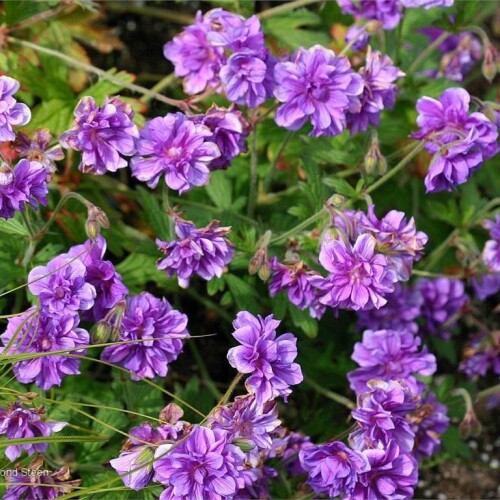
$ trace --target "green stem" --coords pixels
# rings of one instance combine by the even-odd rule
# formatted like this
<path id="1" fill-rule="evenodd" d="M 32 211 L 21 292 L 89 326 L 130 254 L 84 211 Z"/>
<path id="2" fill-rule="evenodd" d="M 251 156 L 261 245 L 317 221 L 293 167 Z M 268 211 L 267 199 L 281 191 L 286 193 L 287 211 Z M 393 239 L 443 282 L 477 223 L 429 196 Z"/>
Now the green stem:
<path id="1" fill-rule="evenodd" d="M 356 408 L 356 404 L 348 398 L 325 388 L 313 380 L 306 377 L 304 380 L 304 382 L 312 387 L 315 391 L 324 396 L 352 410 Z"/>
<path id="2" fill-rule="evenodd" d="M 130 2 L 118 2 L 117 4 L 109 2 L 105 2 L 105 8 L 108 10 L 120 13 L 126 12 L 170 21 L 182 25 L 189 25 L 193 23 L 194 19 L 192 16 L 178 12 L 156 7 L 134 5 Z"/>
<path id="3" fill-rule="evenodd" d="M 282 14 L 295 9 L 316 3 L 318 3 L 323 0 L 295 0 L 266 10 L 258 14 L 259 20 L 264 20 L 272 17 L 278 15 Z"/>
<path id="4" fill-rule="evenodd" d="M 481 391 L 477 394 L 477 399 L 478 401 L 486 398 L 490 396 L 495 394 L 500 393 L 500 383 L 489 388 L 485 389 Z"/>
<path id="5" fill-rule="evenodd" d="M 281 155 L 292 138 L 296 132 L 290 130 L 286 135 L 279 147 L 272 165 L 271 166 L 266 175 L 264 181 L 264 191 L 267 192 L 269 188 L 273 175 L 275 171 Z"/>
<path id="6" fill-rule="evenodd" d="M 254 214 L 255 210 L 256 201 L 257 193 L 257 167 L 258 159 L 257 136 L 257 125 L 255 125 L 252 135 L 252 141 L 250 159 L 250 182 L 248 199 L 247 210 L 247 216 L 252 218 Z"/>
<path id="7" fill-rule="evenodd" d="M 160 93 L 171 85 L 176 79 L 176 75 L 172 73 L 165 76 L 157 83 L 151 88 L 151 92 Z M 150 95 L 144 95 L 138 100 L 145 103 L 148 103 L 154 98 Z"/>
<path id="8" fill-rule="evenodd" d="M 61 60 L 73 67 L 97 75 L 103 79 L 125 88 L 131 91 L 145 95 L 171 106 L 177 107 L 186 112 L 189 112 L 189 106 L 185 101 L 168 98 L 158 93 L 144 87 L 131 83 L 125 81 L 119 77 L 90 64 L 85 63 L 67 55 L 59 52 L 55 50 L 9 36 L 7 38 L 8 42 L 17 45 L 34 50 L 38 52 L 46 54 Z"/>
<path id="9" fill-rule="evenodd" d="M 344 56 L 352 47 L 358 40 L 363 35 L 366 33 L 366 26 L 363 26 L 361 30 L 355 35 L 357 36 L 353 37 L 341 51 L 338 56 Z"/>
<path id="10" fill-rule="evenodd" d="M 426 264 L 423 270 L 424 272 L 429 271 L 434 268 L 434 267 L 446 253 L 450 247 L 452 242 L 456 237 L 459 233 L 459 229 L 454 229 L 442 243 L 431 252 L 426 260 Z"/>
<path id="11" fill-rule="evenodd" d="M 204 305 L 208 309 L 215 311 L 222 318 L 227 322 L 231 324 L 234 318 L 230 314 L 217 304 L 203 296 L 196 291 L 195 291 L 193 287 L 190 287 L 185 290 L 185 292 L 198 302 Z"/>
<path id="12" fill-rule="evenodd" d="M 275 245 L 280 244 L 287 241 L 290 237 L 301 231 L 305 229 L 322 218 L 324 216 L 328 214 L 325 208 L 323 208 L 311 216 L 291 229 L 274 238 L 270 240 L 270 245 Z"/>
<path id="13" fill-rule="evenodd" d="M 435 273 L 423 270 L 414 269 L 412 272 L 412 275 L 421 277 L 432 278 L 440 278 L 444 277 L 449 278 L 458 278 L 461 276 L 457 275 L 450 275 L 439 273 Z"/>
<path id="14" fill-rule="evenodd" d="M 452 34 L 444 31 L 440 36 L 436 39 L 421 52 L 413 62 L 408 69 L 407 73 L 411 74 L 415 72 L 415 70 L 419 67 L 421 63 L 423 63 L 432 52 Z"/>
<path id="15" fill-rule="evenodd" d="M 62 3 L 51 9 L 38 13 L 22 21 L 12 24 L 9 28 L 9 32 L 24 29 L 32 25 L 42 21 L 46 21 L 53 17 L 57 16 L 66 6 L 66 4 Z"/>
<path id="16" fill-rule="evenodd" d="M 222 397 L 222 393 L 218 389 L 214 382 L 210 376 L 207 368 L 194 342 L 190 342 L 189 345 L 192 353 L 196 361 L 198 367 L 202 376 L 202 380 L 203 382 L 212 394 L 216 400 L 220 400 Z"/>

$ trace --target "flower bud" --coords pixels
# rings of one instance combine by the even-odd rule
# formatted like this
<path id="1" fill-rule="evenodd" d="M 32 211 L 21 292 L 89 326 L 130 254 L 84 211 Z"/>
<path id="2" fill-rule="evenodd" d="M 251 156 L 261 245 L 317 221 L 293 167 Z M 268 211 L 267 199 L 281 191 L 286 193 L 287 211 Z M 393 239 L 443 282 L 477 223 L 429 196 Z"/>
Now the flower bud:
<path id="1" fill-rule="evenodd" d="M 92 204 L 88 204 L 88 213 L 87 220 L 85 226 L 86 233 L 89 238 L 93 240 L 100 234 L 101 228 L 109 229 L 109 220 L 104 212 L 99 208 Z"/>
<path id="2" fill-rule="evenodd" d="M 332 207 L 335 208 L 340 208 L 345 204 L 346 200 L 344 196 L 338 194 L 334 194 L 328 199 L 327 204 Z"/>
<path id="3" fill-rule="evenodd" d="M 482 72 L 484 77 L 491 83 L 495 77 L 497 72 L 497 64 L 498 54 L 496 49 L 490 42 L 484 46 L 484 57 L 482 65 Z"/>
<path id="4" fill-rule="evenodd" d="M 232 441 L 232 444 L 240 448 L 245 453 L 250 451 L 255 448 L 255 444 L 250 440 L 242 438 L 237 438 Z"/>
<path id="5" fill-rule="evenodd" d="M 181 407 L 174 403 L 170 403 L 160 411 L 159 419 L 163 422 L 168 423 L 173 425 L 177 423 L 183 416 L 184 412 Z"/>
<path id="6" fill-rule="evenodd" d="M 481 434 L 482 428 L 481 424 L 472 408 L 469 408 L 466 412 L 462 421 L 459 426 L 460 433 L 463 439 L 470 437 L 477 437 Z"/>
<path id="7" fill-rule="evenodd" d="M 250 275 L 254 274 L 259 273 L 259 278 L 264 279 L 261 274 L 262 267 L 267 268 L 267 272 L 264 268 L 263 275 L 265 276 L 269 274 L 268 264 L 268 260 L 267 247 L 260 247 L 257 251 L 251 260 L 249 266 L 248 270 Z"/>
<path id="8" fill-rule="evenodd" d="M 99 322 L 92 328 L 91 333 L 93 343 L 99 344 L 106 343 L 110 337 L 112 328 L 108 323 L 104 322 Z"/>
<path id="9" fill-rule="evenodd" d="M 375 134 L 372 138 L 372 141 L 367 153 L 365 156 L 363 166 L 364 172 L 368 175 L 375 175 L 373 174 L 383 175 L 387 172 L 387 163 L 385 159 L 382 155 L 380 151 L 378 138 Z"/>

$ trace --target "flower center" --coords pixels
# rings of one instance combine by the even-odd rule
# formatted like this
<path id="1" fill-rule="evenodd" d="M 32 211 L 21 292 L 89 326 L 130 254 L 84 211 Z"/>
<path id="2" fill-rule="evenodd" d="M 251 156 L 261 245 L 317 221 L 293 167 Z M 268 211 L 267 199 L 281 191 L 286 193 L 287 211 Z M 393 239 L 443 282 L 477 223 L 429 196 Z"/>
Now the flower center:
<path id="1" fill-rule="evenodd" d="M 46 337 L 41 340 L 40 345 L 43 350 L 49 350 L 52 346 L 52 342 Z"/>
<path id="2" fill-rule="evenodd" d="M 65 297 L 66 293 L 63 287 L 59 287 L 55 289 L 54 295 L 57 299 L 61 299 Z"/>
<path id="3" fill-rule="evenodd" d="M 13 170 L 9 167 L 5 165 L 0 167 L 0 186 L 4 186 L 5 187 L 11 185 L 14 179 L 14 174 Z"/>

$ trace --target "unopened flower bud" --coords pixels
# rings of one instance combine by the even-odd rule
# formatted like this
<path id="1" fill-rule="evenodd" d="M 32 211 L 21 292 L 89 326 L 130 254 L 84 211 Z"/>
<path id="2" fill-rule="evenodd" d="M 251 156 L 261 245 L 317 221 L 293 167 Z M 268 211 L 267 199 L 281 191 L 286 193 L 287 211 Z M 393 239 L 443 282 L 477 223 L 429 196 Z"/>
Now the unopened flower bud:
<path id="1" fill-rule="evenodd" d="M 484 77 L 491 83 L 495 77 L 498 69 L 497 67 L 498 63 L 498 52 L 494 46 L 490 42 L 484 46 L 484 56 L 482 66 L 482 72 Z"/>
<path id="2" fill-rule="evenodd" d="M 265 282 L 266 281 L 269 279 L 270 273 L 270 269 L 267 260 L 262 264 L 262 265 L 258 271 L 258 275 L 261 280 Z"/>
<path id="3" fill-rule="evenodd" d="M 101 228 L 109 229 L 109 220 L 104 212 L 99 208 L 94 205 L 90 204 L 88 207 L 88 213 L 87 220 L 85 226 L 86 233 L 89 238 L 93 240 L 100 234 Z"/>
<path id="4" fill-rule="evenodd" d="M 111 334 L 112 326 L 105 322 L 99 322 L 92 328 L 91 333 L 93 343 L 99 344 L 106 343 L 109 339 Z"/>
<path id="5" fill-rule="evenodd" d="M 168 423 L 173 425 L 177 423 L 183 416 L 184 412 L 181 407 L 174 403 L 170 403 L 160 411 L 159 419 L 163 422 Z"/>
<path id="6" fill-rule="evenodd" d="M 460 433 L 463 439 L 470 437 L 477 437 L 481 434 L 482 428 L 481 424 L 472 408 L 469 408 L 466 412 L 462 421 L 459 426 Z"/>
<path id="7" fill-rule="evenodd" d="M 340 208 L 345 204 L 346 200 L 344 196 L 338 194 L 334 194 L 329 198 L 328 202 L 327 202 L 329 206 L 331 206 L 335 208 Z"/>
<path id="8" fill-rule="evenodd" d="M 387 172 L 387 163 L 385 159 L 382 155 L 380 151 L 379 142 L 377 137 L 373 135 L 372 141 L 367 153 L 364 158 L 363 169 L 367 175 L 375 175 L 373 174 L 383 175 Z"/>
<path id="9" fill-rule="evenodd" d="M 260 247 L 257 251 L 253 257 L 250 262 L 248 271 L 250 275 L 256 274 L 260 271 L 263 266 L 268 266 L 267 262 L 268 260 L 267 247 Z"/>
<path id="10" fill-rule="evenodd" d="M 247 439 L 239 438 L 237 438 L 232 441 L 232 444 L 238 447 L 245 453 L 250 451 L 255 448 L 255 444 L 251 441 Z"/>
<path id="11" fill-rule="evenodd" d="M 381 21 L 375 20 L 370 20 L 372 21 L 368 21 L 365 25 L 365 29 L 367 33 L 374 33 L 378 31 L 382 28 L 383 25 Z"/>

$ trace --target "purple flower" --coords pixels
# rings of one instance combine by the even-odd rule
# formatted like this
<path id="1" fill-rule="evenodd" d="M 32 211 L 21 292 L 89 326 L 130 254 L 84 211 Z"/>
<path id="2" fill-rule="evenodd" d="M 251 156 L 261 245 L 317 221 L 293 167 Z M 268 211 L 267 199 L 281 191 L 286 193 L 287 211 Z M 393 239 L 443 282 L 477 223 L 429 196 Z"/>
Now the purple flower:
<path id="1" fill-rule="evenodd" d="M 230 444 L 227 433 L 221 430 L 198 426 L 194 426 L 188 437 L 170 451 L 171 445 L 162 445 L 156 450 L 154 466 L 157 481 L 167 486 L 160 498 L 164 500 L 171 498 L 201 500 L 208 498 L 215 499 L 234 496 L 237 491 L 245 486 L 242 476 L 242 469 L 245 456 L 237 446 Z"/>
<path id="2" fill-rule="evenodd" d="M 410 277 L 412 270 L 414 261 L 419 261 L 422 255 L 424 247 L 428 240 L 428 236 L 423 231 L 417 231 L 414 218 L 407 220 L 403 212 L 392 210 L 379 220 L 374 213 L 375 206 L 371 205 L 368 210 L 367 223 L 364 222 L 362 217 L 359 226 L 373 235 L 377 241 L 377 250 L 386 255 L 387 259 L 394 267 L 397 273 L 397 279 L 401 281 L 407 281 Z"/>
<path id="3" fill-rule="evenodd" d="M 267 402 L 262 405 L 257 402 L 255 396 L 251 395 L 237 397 L 233 403 L 220 407 L 210 419 L 209 425 L 213 429 L 221 429 L 227 432 L 232 440 L 243 440 L 249 444 L 254 446 L 261 450 L 266 450 L 271 448 L 272 444 L 272 438 L 271 434 L 282 422 L 278 419 L 277 406 L 275 402 Z"/>
<path id="4" fill-rule="evenodd" d="M 128 298 L 125 312 L 120 325 L 120 340 L 126 343 L 105 347 L 100 359 L 124 367 L 132 372 L 131 379 L 162 377 L 166 376 L 168 369 L 168 364 L 176 360 L 183 348 L 183 340 L 189 336 L 186 327 L 188 321 L 187 316 L 173 309 L 166 299 L 159 299 L 147 292 Z"/>
<path id="5" fill-rule="evenodd" d="M 150 483 L 154 476 L 153 463 L 155 450 L 159 443 L 167 440 L 176 441 L 179 436 L 178 430 L 182 430 L 179 425 L 175 426 L 170 425 L 155 427 L 148 423 L 143 423 L 140 425 L 132 428 L 129 432 L 129 437 L 123 446 L 118 458 L 110 460 L 110 464 L 116 471 L 120 475 L 123 482 L 127 487 L 137 491 L 143 489 Z"/>
<path id="6" fill-rule="evenodd" d="M 485 274 L 481 276 L 473 278 L 471 281 L 472 287 L 476 296 L 481 300 L 484 300 L 490 296 L 497 294 L 498 291 L 500 291 L 500 273 L 495 273 L 491 274 Z"/>
<path id="7" fill-rule="evenodd" d="M 414 411 L 407 416 L 415 433 L 415 444 L 412 454 L 419 461 L 426 457 L 430 457 L 440 449 L 441 442 L 440 437 L 449 427 L 450 420 L 447 416 L 447 407 L 437 401 L 435 394 L 431 392 L 419 403 Z"/>
<path id="8" fill-rule="evenodd" d="M 462 308 L 467 304 L 468 298 L 465 293 L 463 284 L 459 279 L 439 278 L 435 279 L 422 279 L 418 281 L 416 286 L 423 299 L 421 310 L 421 316 L 425 321 L 424 325 L 422 329 L 426 334 L 435 335 L 446 340 L 452 337 L 449 330 L 455 326 L 460 316 Z"/>
<path id="9" fill-rule="evenodd" d="M 174 66 L 176 76 L 184 78 L 184 91 L 188 94 L 197 94 L 202 92 L 208 87 L 217 88 L 220 84 L 218 74 L 224 60 L 224 49 L 213 45 L 208 39 L 208 34 L 211 29 L 210 20 L 199 11 L 194 24 L 187 27 L 171 41 L 165 44 L 163 51 L 165 58 L 171 61 Z"/>
<path id="10" fill-rule="evenodd" d="M 297 476 L 307 474 L 303 468 L 299 457 L 301 451 L 312 449 L 315 445 L 311 442 L 310 437 L 300 432 L 294 432 L 282 427 L 277 429 L 273 440 L 272 449 L 267 456 L 270 458 L 280 458 L 288 474 L 292 476 Z"/>
<path id="11" fill-rule="evenodd" d="M 454 4 L 454 0 L 400 0 L 403 6 L 407 8 L 419 8 L 424 7 L 422 8 L 428 9 L 436 7 L 450 7 Z"/>
<path id="12" fill-rule="evenodd" d="M 363 452 L 367 459 L 370 465 L 370 469 L 366 472 L 359 475 L 357 484 L 352 494 L 348 495 L 345 499 L 354 500 L 364 500 L 368 499 L 387 500 L 401 500 L 413 498 L 414 492 L 418 479 L 418 465 L 413 455 L 401 453 L 396 441 L 392 441 L 385 447 L 368 449 Z"/>
<path id="13" fill-rule="evenodd" d="M 67 424 L 66 422 L 46 422 L 44 419 L 45 412 L 43 407 L 37 408 L 25 408 L 19 403 L 9 404 L 7 409 L 0 408 L 0 435 L 5 435 L 7 440 L 16 439 L 26 439 L 44 437 L 48 437 L 53 433 L 58 432 L 64 428 Z M 15 461 L 21 454 L 24 449 L 29 456 L 35 453 L 44 453 L 48 447 L 48 443 L 39 442 L 41 443 L 31 443 L 7 446 L 4 453 L 11 462 Z"/>
<path id="14" fill-rule="evenodd" d="M 307 483 L 313 490 L 316 494 L 324 494 L 331 498 L 352 493 L 358 481 L 358 474 L 364 473 L 370 469 L 369 462 L 363 453 L 351 449 L 340 441 L 319 445 L 300 451 L 299 456 L 302 466 L 307 473 L 308 478 Z"/>
<path id="15" fill-rule="evenodd" d="M 64 159 L 64 154 L 59 144 L 50 147 L 50 143 L 52 138 L 49 129 L 40 129 L 35 132 L 31 140 L 26 134 L 19 132 L 14 143 L 14 147 L 21 157 L 27 158 L 31 162 L 35 161 L 43 165 L 47 173 L 54 173 L 57 169 L 55 162 Z"/>
<path id="16" fill-rule="evenodd" d="M 39 387 L 46 390 L 54 386 L 59 386 L 66 375 L 73 374 L 79 374 L 80 359 L 76 356 L 85 354 L 85 347 L 89 346 L 90 338 L 88 332 L 81 328 L 77 328 L 78 322 L 78 316 L 65 315 L 60 317 L 48 317 L 43 314 L 36 314 L 36 307 L 32 307 L 23 314 L 9 319 L 6 331 L 0 337 L 5 347 L 0 350 L 5 354 L 32 354 L 34 357 L 14 362 L 13 370 L 18 381 L 22 383 L 35 383 Z M 66 351 L 71 357 L 64 354 L 50 355 L 54 351 Z"/>
<path id="17" fill-rule="evenodd" d="M 64 466 L 56 471 L 52 472 L 43 467 L 43 458 L 40 455 L 27 465 L 19 464 L 15 469 L 6 471 L 5 475 L 8 486 L 3 496 L 3 500 L 38 499 L 51 499 L 69 494 L 76 487 L 80 485 L 81 480 L 70 480 L 70 472 L 68 467 Z M 26 474 L 26 470 L 30 471 L 30 474 Z"/>
<path id="18" fill-rule="evenodd" d="M 17 102 L 13 96 L 19 89 L 20 85 L 18 81 L 3 74 L 0 78 L 0 142 L 7 141 L 12 141 L 16 138 L 13 130 L 13 126 L 22 126 L 27 124 L 31 118 L 31 112 L 27 105 Z"/>
<path id="19" fill-rule="evenodd" d="M 394 270 L 389 266 L 388 259 L 375 251 L 376 241 L 374 237 L 368 234 L 358 236 L 353 246 L 342 237 L 334 239 L 330 236 L 324 237 L 321 247 L 319 258 L 320 263 L 331 274 L 321 283 L 325 293 L 319 301 L 329 306 L 356 310 L 383 307 L 388 300 L 384 296 L 394 291 L 394 283 L 397 279 Z"/>
<path id="20" fill-rule="evenodd" d="M 74 126 L 60 137 L 61 144 L 66 148 L 70 148 L 83 153 L 79 167 L 82 172 L 98 175 L 102 175 L 109 171 L 114 172 L 127 166 L 127 161 L 122 156 L 132 156 L 135 152 L 135 140 L 139 135 L 138 130 L 132 121 L 134 114 L 131 106 L 117 97 L 106 98 L 102 107 L 98 107 L 93 97 L 87 96 L 80 101 L 75 109 L 75 117 Z"/>
<path id="21" fill-rule="evenodd" d="M 96 321 L 102 320 L 109 311 L 126 297 L 128 290 L 123 283 L 121 276 L 119 275 L 110 261 L 103 260 L 106 249 L 106 240 L 100 235 L 94 240 L 88 240 L 82 245 L 73 246 L 66 255 L 73 259 L 77 258 L 83 263 L 86 269 L 85 281 L 94 287 L 96 291 L 96 295 L 93 307 L 87 312 L 83 315 Z"/>
<path id="22" fill-rule="evenodd" d="M 485 376 L 489 369 L 492 369 L 495 374 L 500 375 L 500 334 L 496 331 L 492 331 L 489 335 L 484 333 L 475 335 L 469 340 L 464 349 L 464 358 L 460 364 L 459 369 L 467 374 L 469 378 L 475 379 L 479 376 Z"/>
<path id="23" fill-rule="evenodd" d="M 51 315 L 57 316 L 74 315 L 78 310 L 87 311 L 93 306 L 96 293 L 95 287 L 86 281 L 86 268 L 82 261 L 61 254 L 48 262 L 47 266 L 37 266 L 28 274 L 28 288 L 33 295 L 38 296 L 42 310 Z"/>
<path id="24" fill-rule="evenodd" d="M 194 123 L 206 126 L 213 134 L 210 138 L 217 146 L 221 153 L 219 157 L 211 161 L 208 166 L 211 171 L 229 167 L 233 159 L 243 152 L 247 150 L 246 142 L 249 132 L 250 125 L 249 125 L 240 111 L 236 110 L 228 110 L 212 105 L 204 115 L 197 115 L 192 118 Z"/>
<path id="25" fill-rule="evenodd" d="M 380 21 L 383 25 L 384 29 L 389 30 L 394 29 L 399 23 L 402 16 L 402 6 L 399 0 L 337 0 L 338 3 L 343 13 L 352 15 L 366 19 Z"/>
<path id="26" fill-rule="evenodd" d="M 352 44 L 352 49 L 356 51 L 360 51 L 364 49 L 368 45 L 370 38 L 365 26 L 358 24 L 354 24 L 349 27 L 346 34 L 345 39 L 346 44 L 349 44 L 353 39 L 357 40 Z"/>
<path id="27" fill-rule="evenodd" d="M 424 74 L 437 78 L 442 77 L 456 81 L 462 81 L 469 74 L 476 62 L 480 60 L 482 55 L 482 48 L 480 43 L 472 33 L 463 32 L 457 35 L 449 33 L 447 38 L 438 46 L 438 50 L 442 53 L 440 64 L 438 70 L 428 70 Z M 430 43 L 434 41 L 442 35 L 445 31 L 439 28 L 433 27 L 426 27 L 419 31 L 429 38 Z"/>
<path id="28" fill-rule="evenodd" d="M 267 51 L 262 54 L 244 51 L 233 53 L 222 67 L 220 72 L 220 76 L 227 98 L 232 102 L 254 108 L 260 105 L 273 95 L 274 82 L 273 75 L 276 62 L 273 56 Z"/>
<path id="29" fill-rule="evenodd" d="M 404 417 L 416 408 L 415 397 L 411 395 L 407 388 L 395 381 L 384 382 L 380 380 L 372 380 L 368 385 L 368 391 L 358 396 L 358 408 L 352 411 L 353 418 L 358 422 L 359 429 L 349 435 L 349 442 L 354 449 L 360 450 L 377 447 L 381 443 L 386 446 L 393 441 L 397 443 L 398 447 L 405 452 L 409 452 L 413 449 L 415 435 L 408 422 Z"/>
<path id="30" fill-rule="evenodd" d="M 131 159 L 132 175 L 154 189 L 163 175 L 167 186 L 174 190 L 178 190 L 181 194 L 195 187 L 207 184 L 209 180 L 209 163 L 220 156 L 220 150 L 214 142 L 209 142 L 205 139 L 213 134 L 207 126 L 196 124 L 182 113 L 168 114 L 164 117 L 157 117 L 147 122 L 140 132 L 140 137 L 137 143 L 137 155 Z"/>
<path id="31" fill-rule="evenodd" d="M 159 260 L 157 265 L 158 269 L 166 271 L 169 277 L 177 274 L 179 286 L 187 289 L 191 276 L 197 275 L 208 281 L 215 277 L 221 277 L 225 267 L 232 260 L 234 253 L 233 247 L 226 235 L 230 232 L 230 227 L 220 227 L 218 221 L 213 221 L 207 226 L 200 229 L 196 228 L 192 222 L 176 217 L 175 230 L 178 240 L 167 242 L 157 239 L 156 244 L 165 257 Z"/>
<path id="32" fill-rule="evenodd" d="M 412 288 L 396 283 L 394 292 L 386 297 L 387 301 L 386 305 L 379 309 L 363 310 L 358 311 L 358 322 L 357 326 L 358 330 L 370 329 L 371 330 L 398 330 L 409 331 L 416 334 L 418 330 L 418 325 L 416 321 L 420 315 L 420 310 L 423 300 L 420 294 Z"/>
<path id="33" fill-rule="evenodd" d="M 370 47 L 366 56 L 365 66 L 358 71 L 363 79 L 363 91 L 360 97 L 361 108 L 353 112 L 347 112 L 347 125 L 352 134 L 368 130 L 369 125 L 378 126 L 380 122 L 380 114 L 385 109 L 392 109 L 396 100 L 397 87 L 394 81 L 406 75 L 400 69 L 393 65 L 393 61 L 388 56 L 384 55 L 378 51 L 372 51 Z"/>
<path id="34" fill-rule="evenodd" d="M 491 272 L 500 272 L 500 213 L 494 221 L 487 220 L 482 223 L 484 227 L 489 230 L 491 239 L 486 242 L 482 254 L 483 261 Z"/>
<path id="35" fill-rule="evenodd" d="M 29 204 L 32 208 L 37 209 L 37 202 L 43 205 L 47 204 L 48 185 L 47 184 L 47 172 L 43 165 L 39 162 L 23 159 L 18 162 L 16 166 L 12 167 L 4 163 L 0 164 L 0 216 L 6 219 L 12 218 L 17 211 L 24 211 L 26 204 Z"/>
<path id="36" fill-rule="evenodd" d="M 320 289 L 314 284 L 312 278 L 316 278 L 315 282 L 318 283 L 321 277 L 317 272 L 308 269 L 304 262 L 300 260 L 291 261 L 284 264 L 279 263 L 276 257 L 273 257 L 269 264 L 272 274 L 269 286 L 270 295 L 273 297 L 282 290 L 286 291 L 290 302 L 300 309 L 304 309 L 309 308 L 310 313 L 313 318 L 320 319 L 324 313 L 326 307 L 319 302 L 320 294 Z"/>
<path id="37" fill-rule="evenodd" d="M 380 330 L 376 331 L 366 330 L 363 335 L 363 341 L 355 344 L 352 358 L 360 367 L 348 373 L 348 378 L 351 388 L 358 394 L 367 391 L 367 382 L 372 379 L 379 379 L 388 381 L 393 380 L 404 379 L 415 393 L 417 390 L 415 375 L 430 376 L 436 371 L 436 360 L 435 355 L 428 353 L 426 346 L 420 350 L 421 339 L 409 331 L 397 330 Z"/>
<path id="38" fill-rule="evenodd" d="M 424 140 L 426 149 L 433 155 L 425 181 L 427 192 L 435 192 L 444 190 L 451 191 L 458 185 L 466 182 L 474 170 L 478 169 L 484 161 L 494 156 L 500 150 L 497 142 L 498 134 L 496 126 L 483 114 L 478 112 L 468 113 L 470 100 L 470 96 L 466 90 L 459 88 L 449 88 L 437 100 L 426 97 L 420 98 L 417 102 L 417 110 L 419 114 L 417 120 L 420 130 L 412 135 L 416 138 Z"/>
<path id="39" fill-rule="evenodd" d="M 334 52 L 317 45 L 307 50 L 300 49 L 286 62 L 278 63 L 275 68 L 276 87 L 274 93 L 277 99 L 282 103 L 277 109 L 275 120 L 278 125 L 291 130 L 299 130 L 309 119 L 313 125 L 313 129 L 310 135 L 317 136 L 331 136 L 341 134 L 346 129 L 346 112 L 358 112 L 360 108 L 359 97 L 363 90 L 363 80 L 358 74 L 354 73 L 347 58 L 336 56 Z"/>
<path id="40" fill-rule="evenodd" d="M 293 362 L 297 355 L 296 338 L 290 333 L 276 337 L 276 329 L 281 321 L 274 320 L 272 314 L 266 317 L 254 316 L 247 311 L 239 312 L 236 319 L 233 323 L 235 330 L 232 334 L 241 345 L 230 349 L 227 356 L 230 364 L 241 373 L 250 375 L 246 382 L 246 386 L 249 392 L 255 395 L 257 401 L 260 405 L 281 395 L 285 400 L 291 392 L 290 386 L 302 383 L 303 377 L 300 366 Z"/>

